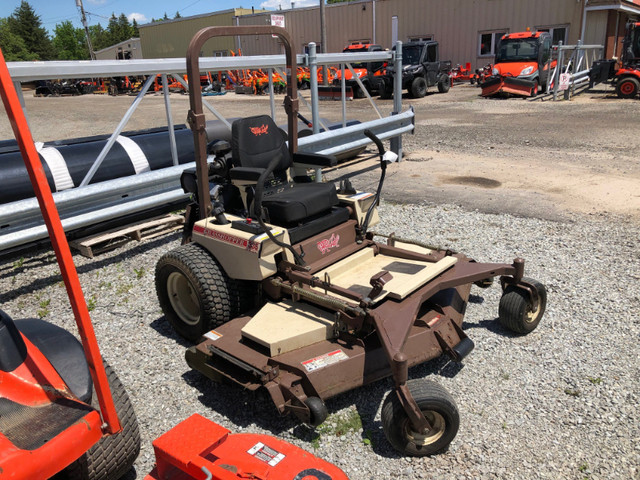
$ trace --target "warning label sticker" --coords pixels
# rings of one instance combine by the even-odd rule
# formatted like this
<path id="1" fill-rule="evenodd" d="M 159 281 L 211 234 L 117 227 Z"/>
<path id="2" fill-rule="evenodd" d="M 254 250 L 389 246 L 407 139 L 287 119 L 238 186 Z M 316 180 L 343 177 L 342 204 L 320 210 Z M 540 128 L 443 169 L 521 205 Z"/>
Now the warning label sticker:
<path id="1" fill-rule="evenodd" d="M 276 451 L 260 442 L 259 442 L 246 452 L 247 453 L 267 463 L 271 466 L 275 466 L 282 460 L 285 458 L 285 455 Z"/>
<path id="2" fill-rule="evenodd" d="M 361 200 L 372 197 L 374 195 L 371 193 L 367 192 L 363 192 L 351 196 L 348 198 L 355 200 Z"/>
<path id="3" fill-rule="evenodd" d="M 213 330 L 210 331 L 204 334 L 204 338 L 205 337 L 213 341 L 214 341 L 222 337 L 222 334 L 220 334 L 217 332 Z"/>
<path id="4" fill-rule="evenodd" d="M 302 364 L 308 372 L 312 372 L 323 368 L 349 358 L 341 349 L 339 349 L 332 352 L 327 353 L 322 355 L 302 362 Z"/>

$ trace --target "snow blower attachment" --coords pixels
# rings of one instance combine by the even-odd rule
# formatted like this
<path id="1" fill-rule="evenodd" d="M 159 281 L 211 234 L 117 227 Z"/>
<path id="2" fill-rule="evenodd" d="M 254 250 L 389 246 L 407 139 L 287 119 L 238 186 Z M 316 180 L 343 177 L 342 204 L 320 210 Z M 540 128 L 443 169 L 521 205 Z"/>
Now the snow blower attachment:
<path id="1" fill-rule="evenodd" d="M 218 152 L 225 158 L 207 163 L 206 139 L 200 125 L 204 121 L 199 95 L 190 94 L 198 168 L 182 185 L 190 185 L 199 205 L 192 204 L 185 244 L 164 255 L 156 266 L 156 286 L 162 310 L 177 332 L 198 344 L 185 352 L 188 364 L 214 381 L 231 381 L 249 390 L 266 389 L 280 414 L 292 413 L 303 422 L 319 426 L 328 416 L 325 400 L 346 391 L 392 376 L 395 388 L 387 395 L 382 408 L 382 424 L 387 439 L 401 454 L 421 456 L 443 451 L 455 437 L 459 426 L 459 413 L 451 395 L 434 381 L 423 379 L 408 380 L 408 368 L 445 355 L 459 363 L 473 350 L 473 341 L 461 330 L 472 283 L 486 288 L 499 276 L 503 290 L 499 318 L 504 326 L 519 333 L 528 333 L 537 327 L 545 310 L 546 292 L 542 284 L 524 277 L 524 260 L 517 258 L 511 264 L 478 263 L 463 254 L 388 235 L 382 243 L 370 229 L 379 222 L 377 210 L 387 163 L 395 160 L 372 131 L 366 133 L 378 148 L 382 174 L 376 194 L 356 191 L 353 186 L 313 183 L 306 177 L 290 178 L 290 165 L 328 166 L 336 164 L 332 157 L 297 153 L 296 83 L 289 81 L 286 103 L 289 120 L 288 148 L 268 116 L 253 117 L 234 122 L 231 146 Z M 290 37 L 278 27 L 214 27 L 201 30 L 192 41 L 187 58 L 190 76 L 198 72 L 198 53 L 204 40 L 216 35 L 279 34 L 287 53 L 287 72 L 295 72 Z M 223 174 L 210 175 L 212 166 L 224 163 Z M 215 184 L 216 199 L 212 205 L 210 181 Z M 216 213 L 223 209 L 224 221 Z"/>

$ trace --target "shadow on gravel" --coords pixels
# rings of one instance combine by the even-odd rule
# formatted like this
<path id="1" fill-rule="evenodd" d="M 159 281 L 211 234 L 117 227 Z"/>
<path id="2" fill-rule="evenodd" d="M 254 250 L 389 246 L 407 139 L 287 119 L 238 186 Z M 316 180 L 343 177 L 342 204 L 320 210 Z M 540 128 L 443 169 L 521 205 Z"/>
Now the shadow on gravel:
<path id="1" fill-rule="evenodd" d="M 101 258 L 87 259 L 88 263 L 81 265 L 74 259 L 78 273 L 82 274 L 91 272 L 132 259 L 144 252 L 175 241 L 180 236 L 176 233 L 136 244 L 126 250 L 114 255 L 108 256 L 110 252 L 101 253 Z M 33 268 L 37 268 L 57 263 L 55 255 L 52 251 L 39 250 L 31 253 L 26 253 L 27 257 L 5 259 L 5 263 L 0 264 L 0 277 L 6 281 L 19 276 L 29 275 L 29 271 Z M 47 277 L 33 278 L 32 281 L 15 289 L 6 291 L 0 293 L 0 304 L 10 301 L 22 295 L 29 294 L 62 281 L 62 277 L 59 273 Z M 77 252 L 73 255 L 77 258 L 80 256 Z"/>
<path id="2" fill-rule="evenodd" d="M 153 321 L 148 325 L 158 333 L 166 338 L 173 340 L 178 344 L 186 349 L 194 345 L 193 344 L 180 336 L 179 336 L 171 326 L 168 320 L 163 316 Z"/>
<path id="3" fill-rule="evenodd" d="M 497 317 L 493 319 L 488 319 L 482 320 L 476 323 L 472 323 L 463 321 L 462 328 L 464 330 L 471 329 L 484 328 L 489 331 L 495 334 L 508 338 L 515 338 L 521 336 L 513 332 L 512 332 L 501 325 Z"/>

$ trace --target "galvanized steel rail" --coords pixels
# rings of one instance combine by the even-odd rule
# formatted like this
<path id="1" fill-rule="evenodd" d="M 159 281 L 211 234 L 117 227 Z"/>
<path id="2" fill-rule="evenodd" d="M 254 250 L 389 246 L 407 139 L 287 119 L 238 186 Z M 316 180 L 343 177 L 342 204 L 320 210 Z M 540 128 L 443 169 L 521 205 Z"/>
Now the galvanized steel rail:
<path id="1" fill-rule="evenodd" d="M 54 198 L 60 212 L 64 228 L 67 232 L 163 205 L 188 200 L 179 186 L 179 177 L 183 170 L 194 165 L 190 163 L 91 185 L 87 183 L 145 95 L 140 93 L 129 108 L 84 180 L 83 186 L 54 193 Z M 356 61 L 393 61 L 396 67 L 395 92 L 393 115 L 336 130 L 319 132 L 320 121 L 317 82 L 311 92 L 311 105 L 314 122 L 314 135 L 299 139 L 299 148 L 303 151 L 316 153 L 335 154 L 366 145 L 371 141 L 361 133 L 368 127 L 382 139 L 391 139 L 393 150 L 401 155 L 401 135 L 414 129 L 414 115 L 413 108 L 401 113 L 401 95 L 397 94 L 401 79 L 401 42 L 398 41 L 397 52 L 377 52 L 314 54 L 296 56 L 297 65 L 340 65 L 342 69 Z M 184 84 L 180 74 L 186 71 L 186 60 L 182 58 L 116 61 L 93 61 L 10 62 L 8 66 L 14 83 L 18 86 L 22 82 L 55 78 L 89 78 L 131 75 L 162 75 L 167 120 L 171 123 L 171 108 L 166 89 L 166 75 L 170 74 Z M 0 251 L 34 242 L 46 238 L 47 234 L 35 198 L 0 205 Z M 270 75 L 285 65 L 285 55 L 211 58 L 200 58 L 200 70 L 213 72 L 252 68 L 266 68 Z M 204 105 L 230 128 L 229 122 L 212 106 L 204 100 Z M 176 162 L 174 129 L 169 129 L 172 156 Z M 272 83 L 270 81 L 271 115 L 275 114 Z M 346 102 L 343 88 L 343 125 L 346 120 Z M 148 79 L 145 86 L 151 85 Z"/>

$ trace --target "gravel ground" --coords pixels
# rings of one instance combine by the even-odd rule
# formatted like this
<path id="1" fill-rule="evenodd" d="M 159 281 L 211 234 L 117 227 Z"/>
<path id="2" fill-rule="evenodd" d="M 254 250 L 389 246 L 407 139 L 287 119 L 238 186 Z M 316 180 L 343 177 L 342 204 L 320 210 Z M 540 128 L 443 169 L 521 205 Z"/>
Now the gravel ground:
<path id="1" fill-rule="evenodd" d="M 464 327 L 477 346 L 461 367 L 438 359 L 410 371 L 413 378 L 430 376 L 452 393 L 461 412 L 461 429 L 447 452 L 430 458 L 402 458 L 386 443 L 380 421 L 380 404 L 392 385 L 388 379 L 328 400 L 330 418 L 317 431 L 298 424 L 292 417 L 278 418 L 267 396 L 250 394 L 238 388 L 213 384 L 188 368 L 184 360 L 185 342 L 174 334 L 163 317 L 155 295 L 153 269 L 159 256 L 180 243 L 176 233 L 147 243 L 130 244 L 92 260 L 75 256 L 103 354 L 118 372 L 135 406 L 143 438 L 142 452 L 129 478 L 142 478 L 153 466 L 152 440 L 196 411 L 236 432 L 266 432 L 290 441 L 340 466 L 352 479 L 413 478 L 621 479 L 640 478 L 639 359 L 640 325 L 637 314 L 640 304 L 637 290 L 629 287 L 640 280 L 637 240 L 640 234 L 639 225 L 610 217 L 576 216 L 562 222 L 479 213 L 448 205 L 382 205 L 380 230 L 453 247 L 481 261 L 509 261 L 518 255 L 527 259 L 526 273 L 548 285 L 548 312 L 538 329 L 526 337 L 513 336 L 496 322 L 499 288 L 481 290 L 474 288 Z M 73 330 L 73 320 L 58 269 L 51 252 L 39 251 L 0 263 L 1 306 L 14 318 L 39 316 Z"/>
<path id="2" fill-rule="evenodd" d="M 526 337 L 513 336 L 496 321 L 500 291 L 496 286 L 488 290 L 473 289 L 464 327 L 477 346 L 461 367 L 438 359 L 409 371 L 412 378 L 429 376 L 447 388 L 456 400 L 461 414 L 460 431 L 445 454 L 419 459 L 402 458 L 386 443 L 380 421 L 380 405 L 392 385 L 388 379 L 328 400 L 329 420 L 316 430 L 298 424 L 292 417 L 279 418 L 266 395 L 252 395 L 238 388 L 213 384 L 188 368 L 183 358 L 187 343 L 175 335 L 163 317 L 156 298 L 153 274 L 157 258 L 180 243 L 178 233 L 140 244 L 131 243 L 91 260 L 74 256 L 103 354 L 118 372 L 135 406 L 143 439 L 142 453 L 128 479 L 143 478 L 155 462 L 151 441 L 196 411 L 236 432 L 266 432 L 290 441 L 340 466 L 353 480 L 394 478 L 421 479 L 640 479 L 640 347 L 639 296 L 635 287 L 640 279 L 638 192 L 617 202 L 632 205 L 629 216 L 617 216 L 605 204 L 588 213 L 557 206 L 554 195 L 565 195 L 559 187 L 539 194 L 538 177 L 574 179 L 576 166 L 586 170 L 575 184 L 587 196 L 595 185 L 608 185 L 614 194 L 613 174 L 633 182 L 640 174 L 637 156 L 638 138 L 630 135 L 629 125 L 637 121 L 639 103 L 577 97 L 575 102 L 486 101 L 477 98 L 477 89 L 454 89 L 449 93 L 406 102 L 417 107 L 417 135 L 404 137 L 409 160 L 389 173 L 379 230 L 451 247 L 481 261 L 509 262 L 518 255 L 527 259 L 526 274 L 548 285 L 548 310 L 538 329 Z M 0 259 L 0 307 L 15 318 L 40 316 L 75 332 L 75 326 L 55 259 L 49 250 Z M 115 126 L 131 98 L 93 98 L 37 99 L 25 97 L 36 139 L 47 140 L 102 133 Z M 480 162 L 491 149 L 491 166 L 483 177 L 501 181 L 500 172 L 547 159 L 550 170 L 522 176 L 522 197 L 508 192 L 512 204 L 498 194 L 510 184 L 491 190 L 478 185 L 447 186 L 437 174 L 437 166 L 456 159 L 461 176 L 469 163 Z M 146 100 L 128 128 L 146 128 L 164 122 L 162 98 Z M 251 114 L 243 109 L 258 103 L 267 108 L 265 98 L 224 98 L 234 115 Z M 375 188 L 375 175 L 365 174 L 353 183 L 361 189 Z M 348 105 L 354 116 L 365 119 L 363 101 Z M 0 123 L 2 139 L 11 136 L 7 124 Z M 172 103 L 186 105 L 186 98 L 172 96 Z M 501 158 L 513 158 L 513 165 L 503 166 Z M 61 118 L 52 130 L 50 116 Z M 176 112 L 174 121 L 184 121 L 184 114 Z"/>

